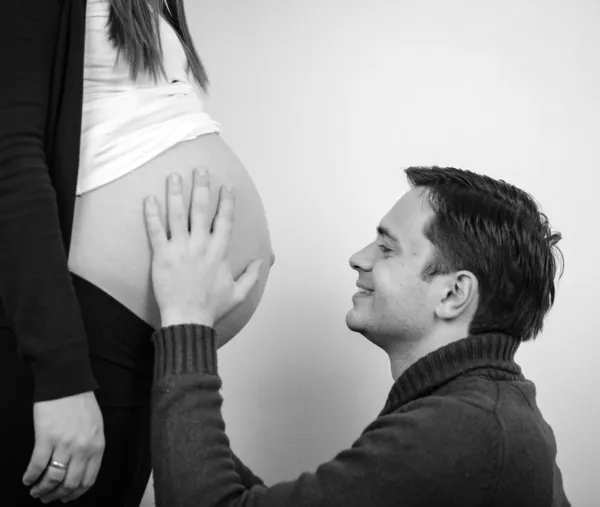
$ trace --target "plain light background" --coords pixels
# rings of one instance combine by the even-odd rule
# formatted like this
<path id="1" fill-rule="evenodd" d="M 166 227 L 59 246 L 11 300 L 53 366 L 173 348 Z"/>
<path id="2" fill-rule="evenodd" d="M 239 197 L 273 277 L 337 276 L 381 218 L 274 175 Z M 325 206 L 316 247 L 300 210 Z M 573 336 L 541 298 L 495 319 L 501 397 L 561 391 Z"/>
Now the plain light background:
<path id="1" fill-rule="evenodd" d="M 516 359 L 537 388 L 539 406 L 555 433 L 566 492 L 574 507 L 600 506 L 597 463 L 600 420 L 596 371 L 600 354 L 597 324 L 599 184 L 600 156 L 600 3 L 596 0 L 507 0 L 503 1 L 307 0 L 286 3 L 279 0 L 187 1 L 188 16 L 197 46 L 212 81 L 208 110 L 223 126 L 222 135 L 244 162 L 261 192 L 267 211 L 277 258 L 262 304 L 244 331 L 219 352 L 227 433 L 237 454 L 268 484 L 295 478 L 303 471 L 311 471 L 352 443 L 383 406 L 392 382 L 387 355 L 344 326 L 357 276 L 348 265 L 349 256 L 374 238 L 377 222 L 408 188 L 401 169 L 410 165 L 439 165 L 460 167 L 504 179 L 532 193 L 564 238 L 560 245 L 566 259 L 565 274 L 558 284 L 558 295 L 543 332 L 534 343 L 522 345 Z M 154 505 L 149 487 L 143 506 Z"/>

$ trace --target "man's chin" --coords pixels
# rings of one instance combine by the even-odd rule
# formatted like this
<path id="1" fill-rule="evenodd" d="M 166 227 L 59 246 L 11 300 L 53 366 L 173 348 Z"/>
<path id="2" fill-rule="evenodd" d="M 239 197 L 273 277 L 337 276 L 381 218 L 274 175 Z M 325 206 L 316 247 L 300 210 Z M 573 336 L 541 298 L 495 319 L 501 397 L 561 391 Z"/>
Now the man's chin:
<path id="1" fill-rule="evenodd" d="M 352 331 L 356 332 L 361 333 L 365 330 L 365 325 L 366 323 L 364 317 L 361 317 L 356 311 L 353 307 L 346 316 L 346 324 L 348 328 Z"/>

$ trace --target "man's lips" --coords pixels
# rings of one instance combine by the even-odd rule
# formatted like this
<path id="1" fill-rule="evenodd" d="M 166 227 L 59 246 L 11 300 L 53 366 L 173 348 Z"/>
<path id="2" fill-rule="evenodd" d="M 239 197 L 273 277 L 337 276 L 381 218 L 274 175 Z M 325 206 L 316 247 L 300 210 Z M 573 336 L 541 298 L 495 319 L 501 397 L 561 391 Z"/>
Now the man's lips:
<path id="1" fill-rule="evenodd" d="M 375 290 L 371 288 L 363 285 L 357 284 L 356 286 L 361 290 L 367 292 L 371 293 Z"/>
<path id="2" fill-rule="evenodd" d="M 357 286 L 359 290 L 356 294 L 356 295 L 369 296 L 374 292 L 373 290 L 367 287 L 360 285 L 357 284 Z"/>

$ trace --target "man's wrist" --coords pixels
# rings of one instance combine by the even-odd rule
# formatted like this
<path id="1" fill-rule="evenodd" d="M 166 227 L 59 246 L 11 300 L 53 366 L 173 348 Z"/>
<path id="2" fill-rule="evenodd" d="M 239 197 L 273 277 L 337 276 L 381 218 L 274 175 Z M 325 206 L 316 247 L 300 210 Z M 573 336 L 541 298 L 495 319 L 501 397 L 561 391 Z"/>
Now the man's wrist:
<path id="1" fill-rule="evenodd" d="M 161 327 L 167 327 L 186 324 L 199 325 L 212 328 L 214 325 L 214 319 L 205 314 L 199 313 L 187 313 L 183 312 L 169 311 L 161 315 Z"/>

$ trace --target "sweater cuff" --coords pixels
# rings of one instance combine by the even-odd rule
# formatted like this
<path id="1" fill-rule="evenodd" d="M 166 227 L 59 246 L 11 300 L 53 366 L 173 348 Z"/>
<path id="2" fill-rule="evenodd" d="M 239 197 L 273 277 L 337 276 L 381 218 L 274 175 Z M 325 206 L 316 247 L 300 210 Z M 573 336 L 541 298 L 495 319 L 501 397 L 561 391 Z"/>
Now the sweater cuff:
<path id="1" fill-rule="evenodd" d="M 34 379 L 34 388 L 33 401 L 37 402 L 53 400 L 95 390 L 98 386 L 92 373 L 87 344 L 74 344 L 57 349 L 35 358 L 30 364 L 31 371 Z"/>
<path id="2" fill-rule="evenodd" d="M 168 376 L 191 373 L 204 373 L 217 375 L 217 362 L 216 331 L 212 328 L 200 325 L 188 324 L 182 324 L 161 328 L 153 333 L 152 338 L 155 348 L 154 371 L 154 380 L 159 381 Z"/>

